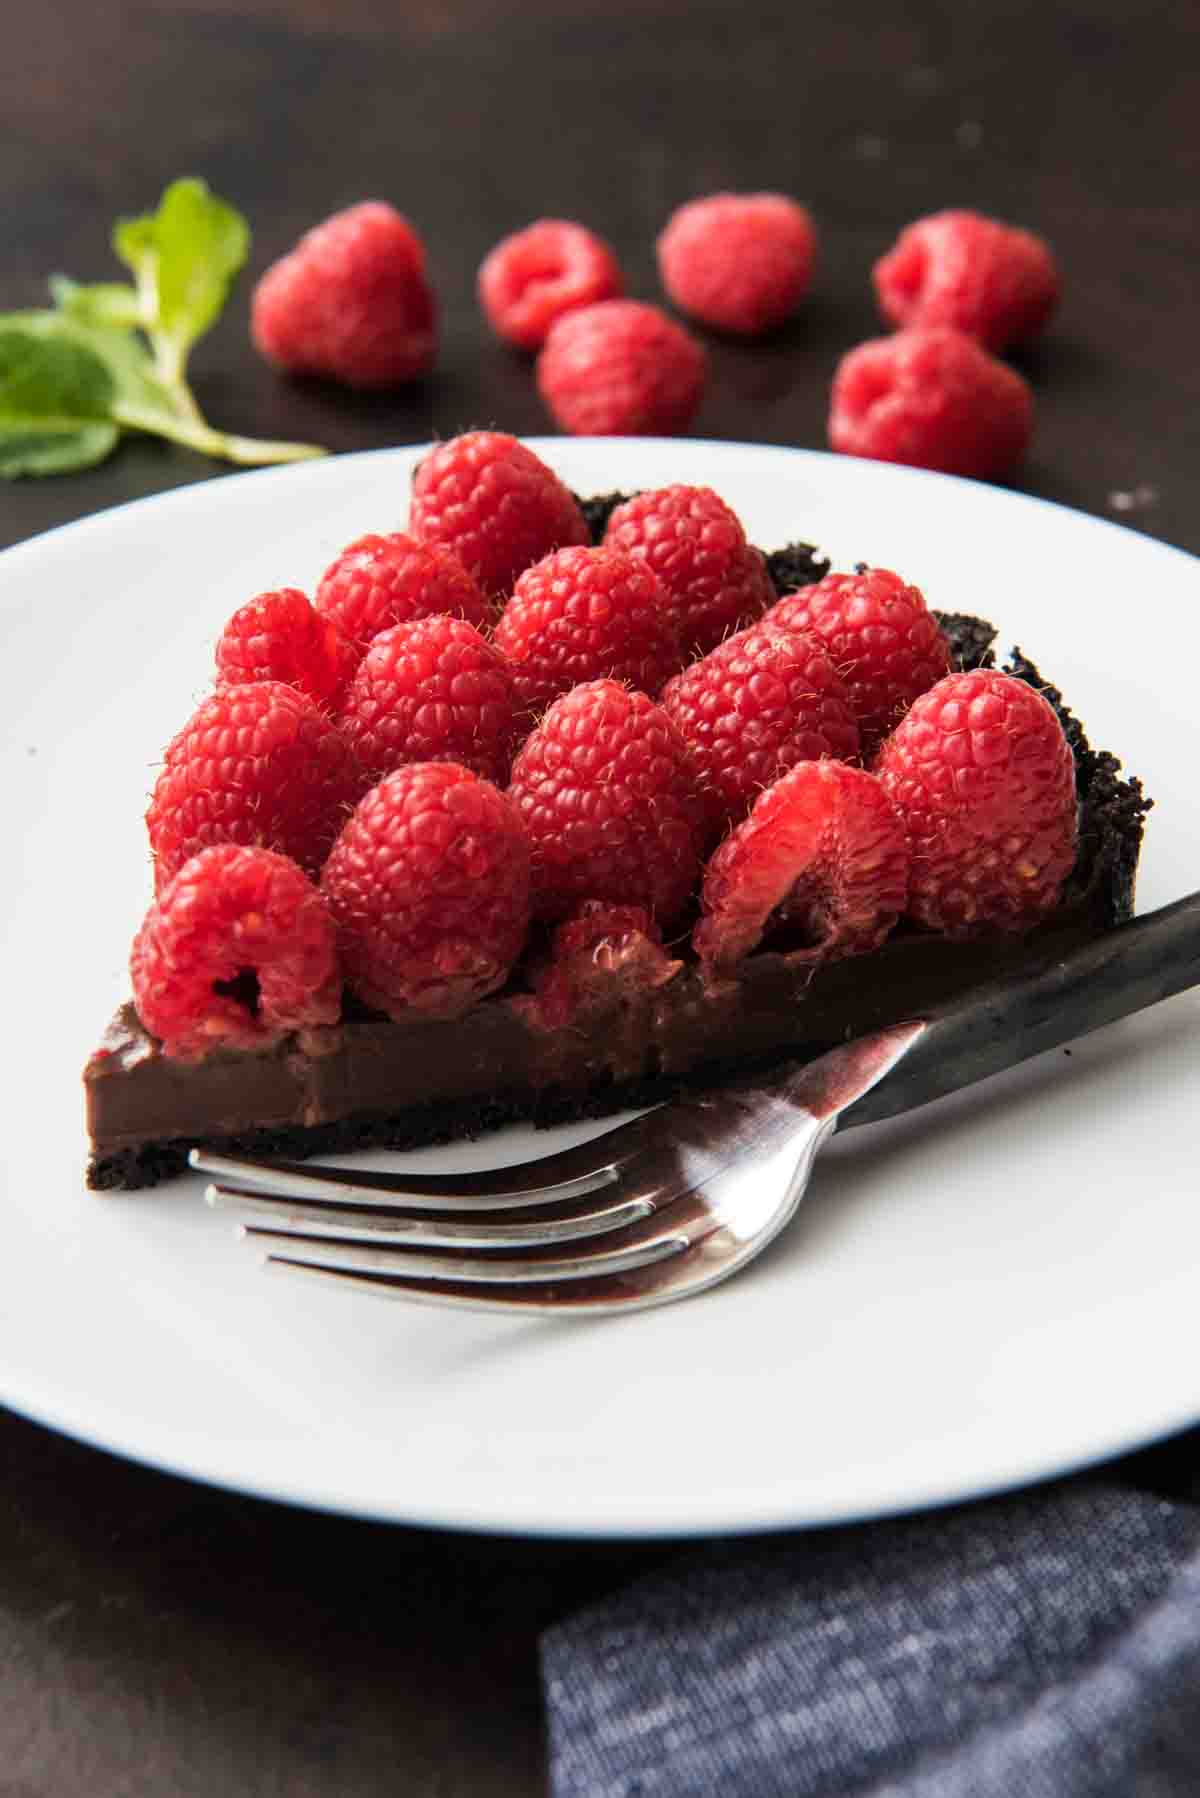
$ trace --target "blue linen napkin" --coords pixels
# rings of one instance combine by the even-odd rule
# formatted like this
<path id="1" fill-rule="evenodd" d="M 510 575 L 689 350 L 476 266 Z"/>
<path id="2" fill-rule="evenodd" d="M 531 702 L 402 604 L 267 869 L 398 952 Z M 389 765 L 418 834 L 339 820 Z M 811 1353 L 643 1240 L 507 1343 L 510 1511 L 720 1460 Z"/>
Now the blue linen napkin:
<path id="1" fill-rule="evenodd" d="M 1082 1480 L 954 1511 L 870 1525 L 687 1550 L 664 1568 L 546 1632 L 542 1645 L 553 1798 L 947 1798 L 1200 1798 L 1200 1503 Z"/>

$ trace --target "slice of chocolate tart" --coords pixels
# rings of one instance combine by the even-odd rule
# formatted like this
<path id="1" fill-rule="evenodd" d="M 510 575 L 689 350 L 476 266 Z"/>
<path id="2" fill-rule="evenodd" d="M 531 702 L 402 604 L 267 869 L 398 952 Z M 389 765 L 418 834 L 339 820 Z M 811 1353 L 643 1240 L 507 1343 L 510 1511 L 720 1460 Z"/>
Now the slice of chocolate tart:
<path id="1" fill-rule="evenodd" d="M 96 1190 L 148 1188 L 181 1172 L 191 1146 L 290 1158 L 376 1147 L 407 1149 L 476 1134 L 510 1122 L 561 1123 L 647 1104 L 752 1068 L 811 1058 L 846 1038 L 897 1022 L 983 982 L 1046 966 L 1129 917 L 1147 800 L 1136 780 L 1122 779 L 1116 757 L 1093 749 L 1056 692 L 1018 651 L 1007 669 L 1044 692 L 1059 711 L 1075 759 L 1081 811 L 1080 854 L 1057 912 L 1029 934 L 960 943 L 901 927 L 877 952 L 817 967 L 801 953 L 759 952 L 719 987 L 706 985 L 695 962 L 648 955 L 643 937 L 580 982 L 568 1021 L 549 1023 L 534 994 L 535 943 L 506 987 L 453 1021 L 394 1022 L 348 1002 L 337 1025 L 289 1036 L 259 1051 L 217 1050 L 199 1062 L 173 1061 L 141 1026 L 131 1003 L 122 1006 L 83 1072 L 91 1150 L 87 1181 Z M 991 665 L 994 630 L 978 618 L 940 614 L 959 667 Z M 781 581 L 800 584 L 791 565 L 780 568 Z"/>

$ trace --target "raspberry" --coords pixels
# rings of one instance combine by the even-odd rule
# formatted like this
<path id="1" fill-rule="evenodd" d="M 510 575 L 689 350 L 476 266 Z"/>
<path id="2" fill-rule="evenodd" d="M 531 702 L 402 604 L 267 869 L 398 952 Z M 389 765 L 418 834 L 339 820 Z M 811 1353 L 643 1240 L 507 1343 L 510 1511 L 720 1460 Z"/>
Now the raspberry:
<path id="1" fill-rule="evenodd" d="M 872 773 L 829 760 L 798 763 L 760 796 L 749 816 L 724 840 L 707 865 L 701 895 L 703 915 L 694 932 L 693 945 L 709 973 L 720 973 L 735 966 L 765 940 L 816 962 L 869 952 L 881 945 L 904 909 L 910 857 L 904 825 L 887 792 Z"/>
<path id="2" fill-rule="evenodd" d="M 557 961 L 584 954 L 599 965 L 607 963 L 635 936 L 640 935 L 661 946 L 661 931 L 647 910 L 641 906 L 610 903 L 599 900 L 587 900 L 553 931 L 552 956 Z"/>
<path id="3" fill-rule="evenodd" d="M 454 552 L 487 593 L 507 596 L 519 574 L 557 548 L 590 542 L 588 527 L 574 495 L 534 453 L 512 436 L 483 430 L 464 434 L 434 448 L 424 458 L 414 474 L 410 518 L 411 529 L 423 542 Z"/>
<path id="4" fill-rule="evenodd" d="M 810 215 L 792 199 L 778 193 L 719 193 L 687 203 L 673 213 L 657 242 L 658 267 L 665 291 L 676 306 L 707 325 L 738 335 L 756 335 L 770 330 L 788 319 L 807 287 L 815 254 L 815 235 Z"/>
<path id="5" fill-rule="evenodd" d="M 1023 379 L 962 332 L 942 327 L 901 331 L 892 337 L 866 342 L 844 356 L 834 376 L 829 423 L 830 447 L 846 453 L 982 478 L 1004 475 L 1023 455 L 1032 431 L 1033 395 Z"/>
<path id="6" fill-rule="evenodd" d="M 332 618 L 322 618 L 299 589 L 287 588 L 262 593 L 239 608 L 227 624 L 216 647 L 218 684 L 233 685 L 271 679 L 293 686 L 323 707 L 336 711 L 359 658 Z"/>
<path id="7" fill-rule="evenodd" d="M 133 943 L 130 966 L 135 1004 L 143 1027 L 162 1040 L 166 1056 L 194 1060 L 216 1048 L 255 1049 L 288 1032 L 337 1023 L 342 992 L 332 919 L 320 893 L 292 860 L 264 849 L 224 844 L 204 849 L 186 861 L 153 903 Z"/>
<path id="8" fill-rule="evenodd" d="M 340 720 L 341 730 L 357 756 L 366 777 L 372 784 L 403 764 L 422 761 L 453 761 L 502 786 L 507 781 L 514 734 L 514 680 L 504 656 L 465 621 L 439 614 L 395 626 L 377 636 L 369 646 L 346 698 Z"/>
<path id="9" fill-rule="evenodd" d="M 683 964 L 668 958 L 661 945 L 661 933 L 646 908 L 588 900 L 553 932 L 550 964 L 539 974 L 532 1019 L 544 1028 L 562 1029 L 593 1000 L 610 1003 L 616 991 L 643 992 L 655 989 L 670 980 Z"/>
<path id="10" fill-rule="evenodd" d="M 857 574 L 829 574 L 819 582 L 780 601 L 766 613 L 766 622 L 816 635 L 826 648 L 845 685 L 848 701 L 860 728 L 864 757 L 869 757 L 915 699 L 951 670 L 950 647 L 919 590 L 886 569 L 867 569 Z"/>
<path id="11" fill-rule="evenodd" d="M 626 681 L 652 696 L 681 665 L 680 645 L 661 584 L 645 562 L 614 549 L 575 547 L 557 551 L 522 574 L 495 627 L 494 641 L 509 659 L 523 712 L 536 717 L 557 696 L 584 681 L 606 677 Z"/>
<path id="12" fill-rule="evenodd" d="M 502 984 L 523 946 L 529 923 L 529 846 L 513 806 L 497 788 L 460 765 L 426 761 L 400 768 L 370 790 L 346 823 L 322 872 L 321 885 L 334 915 L 347 979 L 364 1002 L 399 1020 L 415 1011 L 430 1017 L 452 1018 Z"/>
<path id="13" fill-rule="evenodd" d="M 909 828 L 913 860 L 908 912 L 918 923 L 956 939 L 988 930 L 1021 931 L 1034 925 L 1056 905 L 1077 851 L 1077 813 L 1074 762 L 1058 717 L 1044 696 L 1018 678 L 993 669 L 948 675 L 918 700 L 882 747 L 875 767 L 878 775 Z"/>
<path id="14" fill-rule="evenodd" d="M 362 785 L 357 762 L 340 733 L 305 694 L 274 680 L 221 688 L 205 699 L 167 749 L 146 816 L 159 893 L 190 857 L 212 844 L 235 843 L 279 850 L 314 875 Z"/>
<path id="15" fill-rule="evenodd" d="M 327 376 L 359 389 L 381 389 L 405 383 L 428 371 L 436 354 L 436 302 L 426 279 L 424 245 L 410 224 L 388 204 L 366 201 L 337 214 L 306 233 L 292 251 L 267 269 L 253 293 L 251 329 L 255 346 L 272 361 L 294 373 Z"/>
<path id="16" fill-rule="evenodd" d="M 478 275 L 479 302 L 497 336 L 526 351 L 540 349 L 553 322 L 568 311 L 622 294 L 622 273 L 610 247 L 582 225 L 564 220 L 543 219 L 500 241 L 485 258 Z"/>
<path id="17" fill-rule="evenodd" d="M 508 791 L 527 828 L 532 845 L 535 912 L 546 919 L 561 919 L 587 898 L 643 907 L 664 924 L 677 919 L 691 895 L 698 869 L 704 819 L 685 745 L 669 718 L 652 700 L 609 679 L 582 684 L 556 700 L 517 754 Z"/>
<path id="18" fill-rule="evenodd" d="M 1053 312 L 1059 296 L 1059 273 L 1052 253 L 1042 238 L 968 210 L 949 210 L 920 219 L 903 230 L 893 247 L 874 265 L 873 279 L 882 315 L 892 324 L 902 326 L 952 326 L 977 338 L 987 349 L 999 350 L 1037 335 Z"/>
<path id="19" fill-rule="evenodd" d="M 765 620 L 733 636 L 670 681 L 660 701 L 688 745 L 709 813 L 714 836 L 746 815 L 760 792 L 796 762 L 824 758 L 851 759 L 859 753 L 859 732 L 839 673 L 817 637 L 782 629 Z"/>
<path id="20" fill-rule="evenodd" d="M 476 583 L 454 555 L 399 532 L 386 535 L 367 534 L 350 543 L 327 569 L 319 584 L 314 601 L 318 613 L 337 622 L 343 634 L 363 651 L 381 630 L 431 614 L 453 614 L 482 629 L 491 621 L 488 603 Z"/>
<path id="21" fill-rule="evenodd" d="M 536 378 L 543 400 L 562 430 L 581 435 L 669 435 L 685 431 L 699 407 L 708 364 L 704 351 L 685 329 L 652 304 L 615 298 L 572 311 L 553 324 L 537 363 Z"/>
<path id="22" fill-rule="evenodd" d="M 605 545 L 644 558 L 669 593 L 684 653 L 706 654 L 730 633 L 756 621 L 775 597 L 762 554 L 747 543 L 742 526 L 733 511 L 709 488 L 679 485 L 637 494 L 613 511 L 605 535 Z"/>

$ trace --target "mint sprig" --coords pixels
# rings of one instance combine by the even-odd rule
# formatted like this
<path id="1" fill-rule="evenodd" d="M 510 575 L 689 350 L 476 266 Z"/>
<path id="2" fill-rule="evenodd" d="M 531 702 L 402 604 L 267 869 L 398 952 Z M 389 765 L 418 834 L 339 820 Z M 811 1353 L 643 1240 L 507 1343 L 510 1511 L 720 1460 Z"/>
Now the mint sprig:
<path id="1" fill-rule="evenodd" d="M 317 446 L 249 438 L 216 430 L 203 416 L 185 376 L 190 351 L 220 316 L 232 283 L 248 255 L 250 236 L 245 219 L 199 180 L 187 178 L 169 185 L 155 213 L 118 221 L 113 234 L 114 251 L 132 272 L 134 283 L 108 282 L 84 285 L 58 275 L 50 280 L 54 309 L 0 314 L 0 476 L 43 475 L 88 467 L 108 456 L 123 430 L 151 433 L 241 465 L 294 461 L 326 453 Z"/>

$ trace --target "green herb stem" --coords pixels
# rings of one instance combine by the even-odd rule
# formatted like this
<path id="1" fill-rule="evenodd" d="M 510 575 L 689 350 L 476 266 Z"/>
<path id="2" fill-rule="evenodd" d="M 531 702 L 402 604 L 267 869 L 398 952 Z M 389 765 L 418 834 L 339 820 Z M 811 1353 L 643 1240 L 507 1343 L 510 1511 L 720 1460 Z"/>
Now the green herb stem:
<path id="1" fill-rule="evenodd" d="M 135 405 L 119 401 L 113 407 L 113 418 L 125 428 L 146 431 L 239 465 L 252 466 L 292 462 L 324 456 L 328 452 L 320 446 L 302 443 L 256 439 L 219 431 L 207 425 L 201 417 L 177 417 L 141 409 Z"/>

